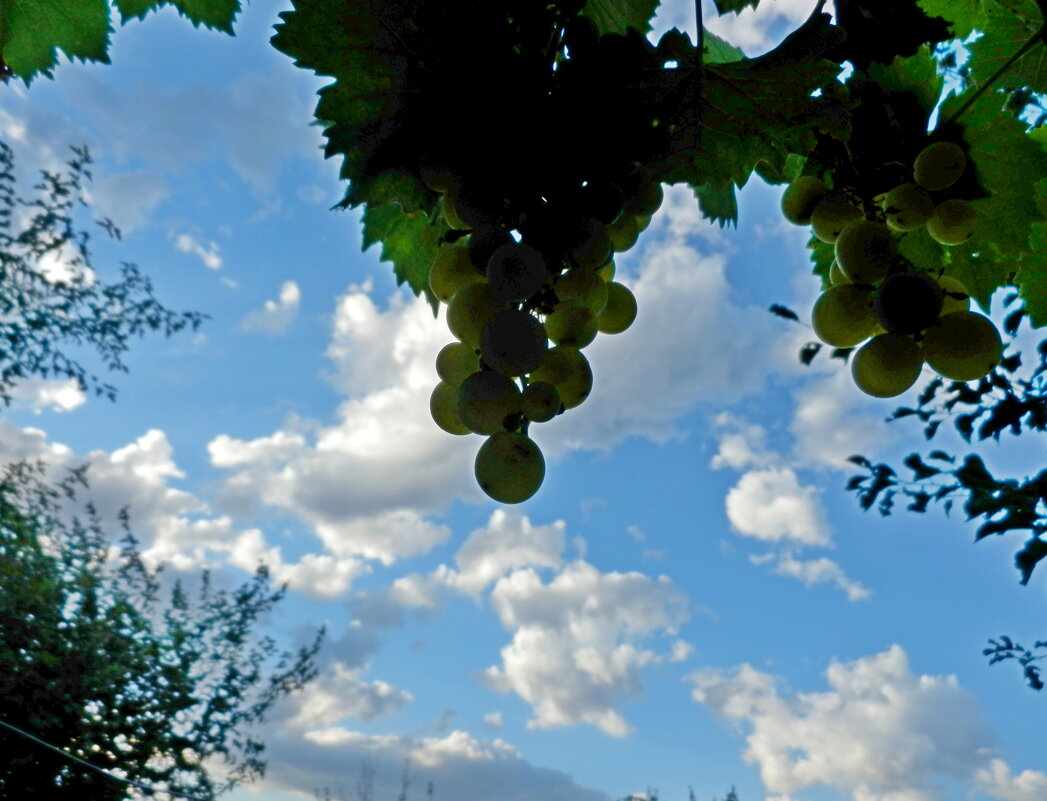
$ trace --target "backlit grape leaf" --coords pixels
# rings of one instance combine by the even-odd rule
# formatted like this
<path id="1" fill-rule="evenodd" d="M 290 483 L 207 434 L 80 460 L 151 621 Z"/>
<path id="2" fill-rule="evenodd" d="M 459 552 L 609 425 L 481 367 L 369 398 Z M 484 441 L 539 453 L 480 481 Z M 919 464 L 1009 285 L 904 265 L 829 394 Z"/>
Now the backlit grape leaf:
<path id="1" fill-rule="evenodd" d="M 807 247 L 811 252 L 812 273 L 821 278 L 823 289 L 827 289 L 831 284 L 829 278 L 831 265 L 835 258 L 834 246 L 818 239 L 812 235 L 808 242 Z"/>
<path id="2" fill-rule="evenodd" d="M 381 243 L 381 260 L 392 262 L 398 284 L 407 283 L 417 295 L 423 290 L 435 314 L 440 303 L 429 288 L 428 280 L 429 270 L 439 248 L 444 228 L 430 221 L 428 215 L 423 211 L 406 214 L 400 204 L 372 205 L 368 203 L 363 215 L 363 245 L 365 250 L 374 244 Z"/>
<path id="3" fill-rule="evenodd" d="M 1021 293 L 1030 322 L 1036 328 L 1047 325 L 1047 222 L 1039 222 L 1032 225 L 1030 240 L 1030 251 L 1023 259 L 1017 278 Z M 1037 204 L 1042 213 L 1047 217 L 1047 177 L 1036 184 L 1037 194 Z"/>
<path id="4" fill-rule="evenodd" d="M 732 62 L 741 60 L 745 58 L 744 52 L 738 47 L 729 43 L 720 37 L 706 29 L 703 33 L 704 63 L 715 64 Z"/>
<path id="5" fill-rule="evenodd" d="M 968 65 L 975 83 L 986 80 L 1021 48 L 1031 36 L 1035 35 L 1043 23 L 1043 16 L 1034 0 L 983 0 L 982 4 L 985 17 L 983 36 L 968 45 L 971 55 Z M 995 85 L 1006 88 L 1028 87 L 1036 92 L 1047 92 L 1047 46 L 1042 41 L 1036 44 L 998 78 Z"/>
<path id="6" fill-rule="evenodd" d="M 715 188 L 708 185 L 691 188 L 698 200 L 700 210 L 707 219 L 718 222 L 721 228 L 730 223 L 737 223 L 738 209 L 734 184 L 721 188 Z"/>
<path id="7" fill-rule="evenodd" d="M 109 63 L 107 52 L 111 30 L 108 0 L 0 0 L 0 55 L 13 72 L 28 84 L 37 73 L 52 77 L 52 69 L 57 63 L 57 48 L 70 57 Z"/>
<path id="8" fill-rule="evenodd" d="M 121 21 L 125 23 L 132 18 L 141 19 L 150 11 L 169 5 L 173 7 L 197 27 L 201 24 L 209 28 L 233 34 L 233 23 L 241 8 L 241 0 L 113 0 L 121 15 Z"/>
<path id="9" fill-rule="evenodd" d="M 986 16 L 983 8 L 987 5 L 986 0 L 979 0 L 979 2 L 957 2 L 957 0 L 918 0 L 918 4 L 929 17 L 940 17 L 949 22 L 952 35 L 959 39 L 964 39 L 975 29 L 984 30 Z"/>
<path id="10" fill-rule="evenodd" d="M 929 116 L 939 101 L 944 84 L 944 79 L 938 72 L 938 64 L 925 45 L 914 56 L 897 58 L 889 65 L 871 63 L 868 72 L 869 76 L 887 91 L 911 93 L 917 97 Z"/>
<path id="11" fill-rule="evenodd" d="M 588 0 L 581 12 L 582 16 L 587 17 L 595 24 L 600 34 L 615 33 L 623 33 L 631 27 L 645 34 L 651 29 L 651 21 L 659 4 L 659 0 Z"/>

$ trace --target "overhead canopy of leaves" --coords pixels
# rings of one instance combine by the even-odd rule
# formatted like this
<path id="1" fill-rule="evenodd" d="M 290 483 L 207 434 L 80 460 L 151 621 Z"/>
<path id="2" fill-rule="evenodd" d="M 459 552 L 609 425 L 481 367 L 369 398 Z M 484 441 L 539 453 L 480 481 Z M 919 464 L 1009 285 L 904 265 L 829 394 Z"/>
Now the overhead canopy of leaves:
<path id="1" fill-rule="evenodd" d="M 111 20 L 110 0 L 0 0 L 0 58 L 13 74 L 23 79 L 27 85 L 40 73 L 50 78 L 60 51 L 70 58 L 109 63 L 108 51 L 110 35 L 114 30 Z M 142 18 L 150 11 L 169 5 L 174 7 L 197 27 L 201 24 L 232 35 L 234 18 L 241 8 L 239 0 L 113 0 L 123 22 Z"/>

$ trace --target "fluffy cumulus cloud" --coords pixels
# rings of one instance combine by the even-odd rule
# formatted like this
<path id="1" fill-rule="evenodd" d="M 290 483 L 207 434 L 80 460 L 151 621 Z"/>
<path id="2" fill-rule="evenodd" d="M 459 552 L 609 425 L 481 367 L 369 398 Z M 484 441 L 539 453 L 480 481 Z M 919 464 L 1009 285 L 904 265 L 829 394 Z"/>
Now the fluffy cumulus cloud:
<path id="1" fill-rule="evenodd" d="M 973 783 L 994 799 L 1030 801 L 1046 786 L 1047 774 L 1030 770 L 1014 775 L 995 751 L 996 740 L 973 696 L 952 677 L 913 674 L 903 649 L 896 645 L 883 652 L 847 662 L 833 662 L 826 672 L 828 691 L 785 695 L 775 677 L 745 665 L 730 671 L 704 670 L 691 674 L 692 697 L 721 718 L 737 723 L 748 731 L 743 759 L 758 766 L 766 791 L 782 798 L 818 784 L 838 791 L 856 801 L 939 801 L 945 797 L 945 782 Z"/>
<path id="2" fill-rule="evenodd" d="M 282 333 L 291 325 L 298 313 L 301 297 L 299 286 L 294 280 L 284 281 L 281 286 L 276 300 L 267 300 L 262 307 L 247 314 L 240 324 L 243 331 L 258 333 Z"/>
<path id="3" fill-rule="evenodd" d="M 533 568 L 516 570 L 496 582 L 489 600 L 504 628 L 514 633 L 511 642 L 501 649 L 501 664 L 487 668 L 482 678 L 493 689 L 516 694 L 531 705 L 533 716 L 528 725 L 533 728 L 550 728 L 582 723 L 592 725 L 612 736 L 625 736 L 631 729 L 616 707 L 643 694 L 642 669 L 651 663 L 680 656 L 679 646 L 673 646 L 668 656 L 642 645 L 652 635 L 675 635 L 676 627 L 687 618 L 686 599 L 667 577 L 652 578 L 639 573 L 602 572 L 582 560 L 569 564 L 546 583 Z"/>
<path id="4" fill-rule="evenodd" d="M 25 408 L 37 415 L 46 410 L 62 413 L 73 411 L 87 402 L 87 396 L 74 379 L 47 379 L 31 377 L 20 380 L 10 391 L 14 408 Z"/>
<path id="5" fill-rule="evenodd" d="M 406 703 L 412 700 L 412 695 L 381 680 L 367 681 L 362 677 L 363 669 L 347 667 L 344 663 L 334 662 L 326 667 L 317 678 L 289 698 L 284 707 L 289 709 L 283 716 L 285 725 L 298 730 L 307 730 L 329 727 L 348 718 L 367 720 L 378 717 L 393 715 Z"/>
<path id="6" fill-rule="evenodd" d="M 827 545 L 830 540 L 827 523 L 817 497 L 818 492 L 813 486 L 802 486 L 795 472 L 788 467 L 771 467 L 747 471 L 728 492 L 725 501 L 728 519 L 735 530 L 744 535 L 758 539 L 770 541 L 791 540 L 804 545 Z"/>

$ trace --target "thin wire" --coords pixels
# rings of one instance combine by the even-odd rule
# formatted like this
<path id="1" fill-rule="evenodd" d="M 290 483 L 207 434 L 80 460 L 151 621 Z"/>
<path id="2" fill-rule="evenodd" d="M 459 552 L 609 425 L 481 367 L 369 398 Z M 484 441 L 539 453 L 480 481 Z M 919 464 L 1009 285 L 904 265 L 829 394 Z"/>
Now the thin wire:
<path id="1" fill-rule="evenodd" d="M 150 794 L 163 793 L 172 796 L 190 799 L 194 801 L 211 801 L 211 800 L 171 790 L 163 790 L 148 786 L 135 781 L 116 776 L 105 769 L 88 762 L 80 758 L 42 740 L 37 737 L 10 724 L 0 719 L 0 725 L 39 744 L 44 746 L 61 755 L 99 772 L 112 779 L 134 787 Z"/>

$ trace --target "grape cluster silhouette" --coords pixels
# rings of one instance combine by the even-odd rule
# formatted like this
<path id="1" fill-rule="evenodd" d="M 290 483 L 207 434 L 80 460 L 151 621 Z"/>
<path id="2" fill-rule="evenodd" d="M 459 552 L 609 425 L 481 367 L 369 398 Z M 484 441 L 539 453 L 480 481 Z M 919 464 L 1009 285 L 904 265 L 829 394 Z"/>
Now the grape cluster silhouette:
<path id="1" fill-rule="evenodd" d="M 934 276 L 915 268 L 899 253 L 898 238 L 925 225 L 928 235 L 942 245 L 955 246 L 968 240 L 977 226 L 977 215 L 969 200 L 947 196 L 968 167 L 964 150 L 954 142 L 940 141 L 924 147 L 912 163 L 911 179 L 874 198 L 865 199 L 851 187 L 830 187 L 818 176 L 804 174 L 791 183 L 782 196 L 782 214 L 795 225 L 810 225 L 815 238 L 834 247 L 828 287 L 818 298 L 812 310 L 812 327 L 821 341 L 835 348 L 858 348 L 851 360 L 851 376 L 859 389 L 875 397 L 894 397 L 913 387 L 925 363 L 942 377 L 957 381 L 972 381 L 988 375 L 1002 357 L 1002 340 L 990 318 L 970 310 L 970 296 L 961 282 L 945 274 Z"/>
<path id="2" fill-rule="evenodd" d="M 662 201 L 662 187 L 646 168 L 634 163 L 603 174 L 584 172 L 566 180 L 562 171 L 547 186 L 535 188 L 530 175 L 516 183 L 491 184 L 485 175 L 453 169 L 436 169 L 423 162 L 419 173 L 430 187 L 441 194 L 440 213 L 455 235 L 442 246 L 431 267 L 429 282 L 434 296 L 447 305 L 446 322 L 455 339 L 441 350 L 435 363 L 440 380 L 431 394 L 430 409 L 436 424 L 453 435 L 479 434 L 487 438 L 476 455 L 474 469 L 477 483 L 491 498 L 502 503 L 519 503 L 533 496 L 542 484 L 546 467 L 541 451 L 528 434 L 530 424 L 544 422 L 582 403 L 593 389 L 593 373 L 583 351 L 600 333 L 616 334 L 628 329 L 637 314 L 637 303 L 630 289 L 615 280 L 614 254 L 632 248 Z"/>

